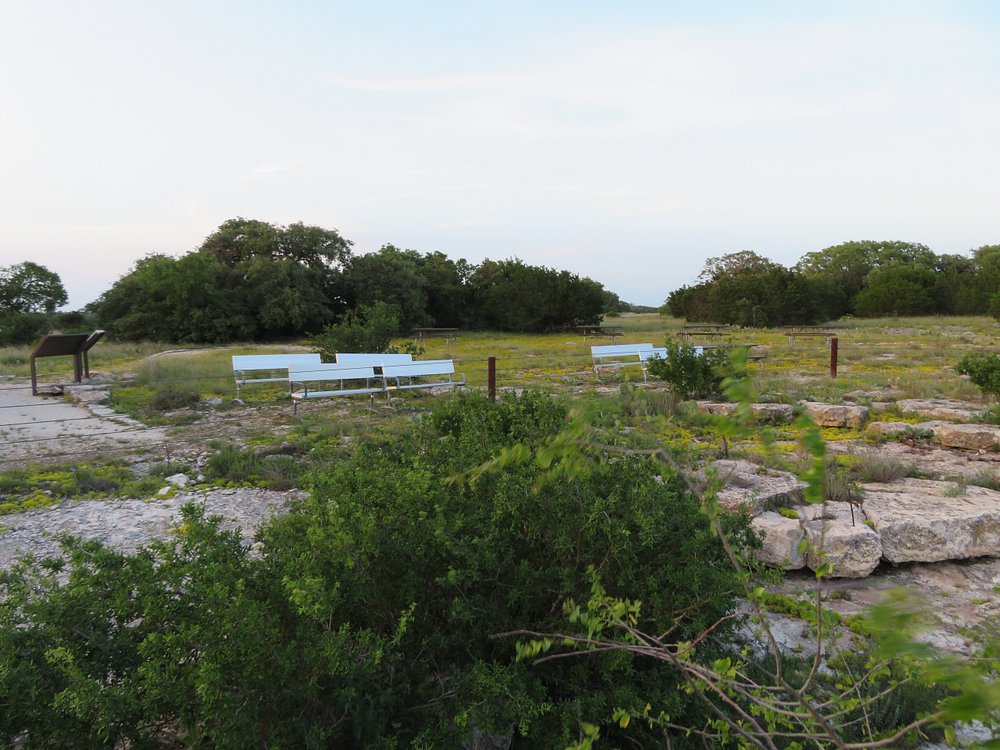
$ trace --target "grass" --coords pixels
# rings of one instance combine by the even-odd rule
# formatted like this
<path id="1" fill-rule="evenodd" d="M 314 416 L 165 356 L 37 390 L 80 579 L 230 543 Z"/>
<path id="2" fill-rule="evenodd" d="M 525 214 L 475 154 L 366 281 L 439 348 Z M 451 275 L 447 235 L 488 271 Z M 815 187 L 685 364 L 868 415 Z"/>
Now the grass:
<path id="1" fill-rule="evenodd" d="M 235 443 L 260 455 L 288 443 L 291 456 L 332 461 L 349 449 L 350 439 L 407 424 L 435 401 L 432 395 L 410 392 L 387 408 L 381 401 L 372 413 L 365 399 L 331 399 L 305 405 L 293 420 L 285 387 L 280 384 L 253 384 L 243 389 L 249 408 L 236 404 L 230 357 L 234 354 L 309 350 L 301 343 L 177 349 L 169 345 L 122 343 L 104 340 L 92 351 L 91 370 L 116 377 L 110 388 L 114 408 L 145 423 L 163 425 L 204 445 L 216 436 L 215 450 Z M 952 368 L 969 348 L 991 346 L 998 326 L 990 318 L 974 317 L 846 320 L 837 323 L 841 367 L 837 379 L 829 376 L 829 352 L 822 338 L 799 339 L 792 346 L 780 330 L 738 329 L 732 334 L 733 343 L 756 343 L 769 352 L 763 370 L 752 365 L 749 372 L 760 401 L 795 404 L 799 399 L 840 403 L 850 391 L 900 390 L 904 397 L 944 396 L 982 402 L 978 390 Z M 599 413 L 599 423 L 616 445 L 662 445 L 683 460 L 721 453 L 721 437 L 709 422 L 689 413 L 661 382 L 643 383 L 639 368 L 625 369 L 597 383 L 591 368 L 590 345 L 610 343 L 570 334 L 537 335 L 463 331 L 455 340 L 428 339 L 422 358 L 452 358 L 473 387 L 486 387 L 487 357 L 496 356 L 499 389 L 534 388 L 565 395 Z M 762 457 L 778 467 L 792 468 L 799 451 L 795 429 L 776 424 L 728 441 L 735 455 Z M 676 339 L 683 321 L 650 314 L 616 316 L 606 321 L 624 329 L 619 342 L 662 344 L 668 338 Z M 240 467 L 239 461 L 218 475 L 219 481 L 245 481 L 247 476 L 276 485 L 298 482 L 278 452 L 264 464 Z M 905 471 L 891 461 L 861 456 L 851 468 L 849 480 L 884 481 Z M 28 348 L 0 349 L 0 375 L 27 376 Z M 38 360 L 41 379 L 69 380 L 69 357 Z M 820 431 L 826 441 L 859 440 L 864 431 L 827 428 Z M 874 414 L 875 419 L 897 419 L 891 406 Z M 209 398 L 223 400 L 208 411 L 203 404 Z M 983 476 L 983 486 L 997 485 L 997 478 Z M 836 492 L 850 494 L 846 486 Z"/>

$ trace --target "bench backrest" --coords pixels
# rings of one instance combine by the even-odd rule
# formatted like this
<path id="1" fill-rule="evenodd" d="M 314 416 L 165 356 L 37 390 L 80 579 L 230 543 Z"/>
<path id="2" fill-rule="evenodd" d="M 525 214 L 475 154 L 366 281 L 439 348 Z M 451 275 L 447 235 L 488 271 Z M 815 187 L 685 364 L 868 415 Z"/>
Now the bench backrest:
<path id="1" fill-rule="evenodd" d="M 350 366 L 378 366 L 400 364 L 408 363 L 412 361 L 412 355 L 403 353 L 344 353 L 338 352 L 336 355 L 336 361 L 338 365 Z"/>
<path id="2" fill-rule="evenodd" d="M 641 352 L 649 352 L 653 350 L 653 345 L 650 343 L 640 343 L 638 344 L 602 345 L 596 345 L 591 347 L 593 357 L 598 358 L 606 357 L 638 355 Z"/>
<path id="3" fill-rule="evenodd" d="M 640 359 L 644 362 L 655 357 L 663 359 L 667 359 L 667 352 L 666 348 L 656 348 L 649 350 L 644 350 L 639 352 Z M 704 346 L 696 346 L 692 347 L 697 355 L 702 355 L 704 351 Z"/>
<path id="4" fill-rule="evenodd" d="M 233 372 L 242 372 L 256 370 L 275 370 L 288 369 L 295 366 L 321 363 L 321 355 L 317 353 L 297 353 L 293 354 L 238 355 L 232 355 Z"/>
<path id="5" fill-rule="evenodd" d="M 454 360 L 423 360 L 393 365 L 383 365 L 382 374 L 386 377 L 416 377 L 434 375 L 449 375 L 455 373 Z"/>
<path id="6" fill-rule="evenodd" d="M 306 363 L 289 368 L 289 380 L 294 383 L 341 380 L 373 379 L 375 376 L 373 367 L 346 367 L 328 363 L 311 364 Z"/>

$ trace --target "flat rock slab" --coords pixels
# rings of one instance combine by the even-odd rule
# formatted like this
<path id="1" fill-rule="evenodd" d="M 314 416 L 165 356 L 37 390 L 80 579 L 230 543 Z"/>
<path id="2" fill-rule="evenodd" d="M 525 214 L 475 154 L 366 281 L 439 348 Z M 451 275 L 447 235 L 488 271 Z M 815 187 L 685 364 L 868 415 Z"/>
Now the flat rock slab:
<path id="1" fill-rule="evenodd" d="M 1000 449 L 1000 426 L 985 424 L 956 424 L 940 421 L 920 422 L 918 427 L 931 430 L 937 442 L 944 446 L 972 450 L 994 451 Z"/>
<path id="2" fill-rule="evenodd" d="M 827 444 L 827 451 L 833 454 L 872 455 L 896 461 L 919 470 L 922 477 L 929 479 L 960 479 L 983 485 L 991 480 L 1000 485 L 1000 454 L 991 452 L 983 453 L 955 450 L 932 444 L 911 444 L 895 441 L 887 442 L 874 446 L 856 441 L 835 441 Z M 873 432 L 873 428 L 882 423 L 869 423 L 867 432 Z"/>
<path id="3" fill-rule="evenodd" d="M 869 413 L 868 407 L 855 405 L 839 405 L 816 402 L 802 401 L 801 405 L 817 425 L 824 427 L 832 427 L 857 429 L 867 420 Z"/>
<path id="4" fill-rule="evenodd" d="M 876 437 L 897 437 L 911 434 L 915 435 L 923 431 L 930 434 L 930 430 L 924 430 L 919 424 L 907 422 L 895 421 L 876 421 L 868 424 L 865 431 L 869 435 Z"/>
<path id="5" fill-rule="evenodd" d="M 863 486 L 865 511 L 881 537 L 884 558 L 892 563 L 915 562 L 928 562 L 1000 555 L 1000 492 L 979 487 L 931 480 L 906 479 L 890 484 L 867 484 Z"/>
<path id="6" fill-rule="evenodd" d="M 745 460 L 716 460 L 709 465 L 727 485 L 719 492 L 719 505 L 729 511 L 747 510 L 751 515 L 756 515 L 777 504 L 786 505 L 801 502 L 806 484 L 790 473 L 769 469 Z"/>
<path id="7" fill-rule="evenodd" d="M 904 395 L 903 391 L 891 388 L 881 388 L 870 390 L 858 390 L 850 392 L 844 394 L 843 398 L 848 401 L 891 402 L 898 400 Z"/>
<path id="8" fill-rule="evenodd" d="M 813 549 L 822 551 L 822 556 L 810 551 L 807 555 L 806 565 L 815 572 L 825 561 L 833 565 L 832 577 L 845 578 L 858 578 L 867 576 L 878 567 L 883 555 L 881 538 L 872 528 L 864 523 L 866 519 L 863 511 L 857 507 L 851 508 L 848 503 L 830 502 L 819 505 L 800 506 L 795 509 L 799 514 L 806 534 Z"/>
<path id="9" fill-rule="evenodd" d="M 794 417 L 794 409 L 790 404 L 763 403 L 750 405 L 751 413 L 758 422 L 775 423 L 791 422 Z M 700 401 L 696 404 L 700 410 L 706 413 L 727 416 L 733 414 L 737 405 L 733 403 Z"/>
<path id="10" fill-rule="evenodd" d="M 939 420 L 965 422 L 973 421 L 979 418 L 984 410 L 982 405 L 969 402 L 950 399 L 907 399 L 896 401 L 896 407 L 900 414 L 913 415 L 931 420 Z"/>

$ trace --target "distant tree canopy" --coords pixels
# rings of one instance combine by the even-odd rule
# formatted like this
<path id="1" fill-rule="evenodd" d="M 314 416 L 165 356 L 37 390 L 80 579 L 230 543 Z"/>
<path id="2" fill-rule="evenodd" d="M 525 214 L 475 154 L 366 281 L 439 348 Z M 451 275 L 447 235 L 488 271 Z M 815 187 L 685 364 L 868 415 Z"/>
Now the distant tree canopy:
<path id="1" fill-rule="evenodd" d="M 0 268 L 0 346 L 28 344 L 34 342 L 39 336 L 52 328 L 60 328 L 80 323 L 67 313 L 55 313 L 56 309 L 67 303 L 67 294 L 59 276 L 45 267 L 30 261 Z"/>
<path id="2" fill-rule="evenodd" d="M 67 294 L 59 276 L 43 266 L 29 261 L 14 265 L 0 268 L 0 314 L 9 313 L 52 313 L 67 302 Z"/>
<path id="3" fill-rule="evenodd" d="M 925 245 L 898 241 L 852 241 L 807 254 L 790 269 L 747 250 L 708 260 L 697 284 L 673 291 L 660 311 L 690 320 L 757 326 L 812 324 L 851 314 L 861 316 L 992 313 L 1000 319 L 1000 245 L 982 246 L 969 256 L 936 254 Z"/>
<path id="4" fill-rule="evenodd" d="M 398 321 L 395 335 L 416 326 L 477 327 L 509 331 L 545 331 L 576 323 L 598 323 L 606 309 L 622 304 L 598 282 L 563 271 L 527 265 L 519 260 L 490 261 L 474 266 L 463 259 L 455 261 L 438 252 L 424 254 L 386 244 L 378 252 L 353 256 L 350 242 L 335 231 L 300 223 L 283 226 L 238 217 L 223 224 L 196 250 L 177 259 L 157 253 L 142 259 L 91 306 L 102 326 L 121 339 L 189 342 L 226 342 L 318 334 L 332 324 L 355 325 L 374 305 L 384 305 L 391 318 Z"/>

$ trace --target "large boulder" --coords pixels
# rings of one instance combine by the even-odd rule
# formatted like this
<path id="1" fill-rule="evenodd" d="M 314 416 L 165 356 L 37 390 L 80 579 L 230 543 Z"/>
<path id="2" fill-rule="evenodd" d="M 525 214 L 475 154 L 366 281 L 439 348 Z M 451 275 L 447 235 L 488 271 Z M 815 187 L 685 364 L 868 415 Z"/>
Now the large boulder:
<path id="1" fill-rule="evenodd" d="M 754 518 L 751 525 L 761 537 L 763 546 L 755 552 L 757 559 L 767 565 L 787 570 L 804 568 L 806 559 L 799 548 L 804 535 L 803 528 L 797 519 L 789 518 L 772 511 L 767 511 Z"/>
<path id="2" fill-rule="evenodd" d="M 920 425 L 912 423 L 895 421 L 875 421 L 868 424 L 866 428 L 866 433 L 875 437 L 884 437 L 888 438 L 901 436 L 909 434 L 919 434 L 923 429 Z"/>
<path id="3" fill-rule="evenodd" d="M 1000 555 L 1000 492 L 979 487 L 938 481 L 908 478 L 891 484 L 867 484 L 863 486 L 865 511 L 881 537 L 884 558 L 892 563 L 936 561 Z"/>
<path id="4" fill-rule="evenodd" d="M 1000 426 L 985 424 L 957 424 L 940 421 L 930 421 L 917 424 L 918 428 L 932 431 L 935 439 L 943 446 L 971 450 L 1000 450 Z"/>
<path id="5" fill-rule="evenodd" d="M 931 420 L 942 420 L 964 422 L 973 421 L 981 416 L 983 412 L 983 406 L 969 402 L 950 399 L 907 399 L 896 401 L 896 407 L 900 414 L 908 414 Z"/>
<path id="6" fill-rule="evenodd" d="M 849 503 L 830 502 L 818 505 L 796 507 L 812 549 L 807 554 L 807 566 L 816 571 L 824 561 L 833 565 L 832 577 L 857 578 L 868 576 L 878 565 L 882 557 L 882 545 L 878 534 L 865 523 L 865 513 L 858 507 L 850 507 Z M 812 550 L 822 551 L 821 556 Z"/>
<path id="7" fill-rule="evenodd" d="M 802 500 L 806 484 L 792 474 L 763 467 L 745 460 L 718 460 L 711 463 L 710 468 L 726 483 L 718 496 L 720 506 L 729 511 L 745 510 L 752 515 L 757 515 L 767 509 L 776 505 L 789 505 Z"/>
<path id="8" fill-rule="evenodd" d="M 858 429 L 867 419 L 869 412 L 868 407 L 855 405 L 839 405 L 815 402 L 803 401 L 801 405 L 817 425 L 824 427 L 832 427 Z"/>
<path id="9" fill-rule="evenodd" d="M 756 421 L 770 423 L 779 423 L 790 422 L 794 417 L 793 407 L 789 404 L 768 403 L 750 404 L 750 410 Z M 733 414 L 737 405 L 732 403 L 703 401 L 697 403 L 699 409 L 705 413 L 728 416 Z"/>

